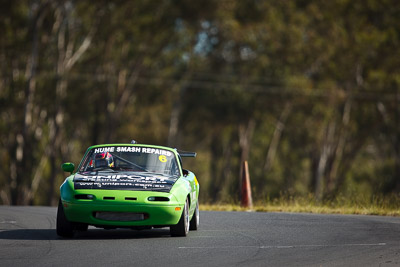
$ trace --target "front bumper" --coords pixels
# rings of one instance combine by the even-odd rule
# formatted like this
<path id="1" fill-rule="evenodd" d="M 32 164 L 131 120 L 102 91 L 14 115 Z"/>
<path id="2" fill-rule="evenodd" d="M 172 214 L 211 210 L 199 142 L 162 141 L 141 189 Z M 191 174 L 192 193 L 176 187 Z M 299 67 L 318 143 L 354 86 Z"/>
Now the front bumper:
<path id="1" fill-rule="evenodd" d="M 133 227 L 138 226 L 163 226 L 174 225 L 178 223 L 184 207 L 184 203 L 179 203 L 175 197 L 171 193 L 166 193 L 146 191 L 91 190 L 76 190 L 73 194 L 65 196 L 61 195 L 62 202 L 67 219 L 72 222 L 77 222 L 97 226 Z M 114 220 L 109 218 L 105 219 L 95 218 L 99 212 L 101 213 L 114 212 L 112 213 L 133 214 L 135 213 L 144 215 L 142 219 L 130 221 L 122 220 Z M 76 199 L 75 195 L 92 195 L 94 199 Z M 170 201 L 150 201 L 148 197 L 162 197 L 162 199 L 168 198 Z"/>

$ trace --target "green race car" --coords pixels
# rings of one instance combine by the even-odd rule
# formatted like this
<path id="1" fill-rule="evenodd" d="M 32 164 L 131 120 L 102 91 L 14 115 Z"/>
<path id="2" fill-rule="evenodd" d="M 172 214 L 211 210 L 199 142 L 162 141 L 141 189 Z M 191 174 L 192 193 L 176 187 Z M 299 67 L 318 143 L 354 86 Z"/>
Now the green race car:
<path id="1" fill-rule="evenodd" d="M 197 230 L 199 223 L 199 184 L 194 173 L 182 168 L 181 157 L 195 157 L 196 153 L 179 151 L 168 147 L 137 144 L 134 141 L 130 144 L 108 144 L 91 146 L 87 150 L 76 171 L 73 163 L 63 163 L 62 169 L 71 174 L 60 187 L 61 194 L 57 214 L 57 235 L 64 237 L 73 237 L 75 230 L 86 231 L 89 225 L 106 229 L 121 228 L 144 229 L 155 227 L 170 227 L 171 236 L 186 236 L 190 230 Z"/>

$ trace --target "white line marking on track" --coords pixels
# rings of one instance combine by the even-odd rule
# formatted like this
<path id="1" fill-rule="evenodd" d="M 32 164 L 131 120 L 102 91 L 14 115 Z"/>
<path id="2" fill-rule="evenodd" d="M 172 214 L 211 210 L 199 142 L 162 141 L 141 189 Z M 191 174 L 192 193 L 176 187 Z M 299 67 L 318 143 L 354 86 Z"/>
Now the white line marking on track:
<path id="1" fill-rule="evenodd" d="M 294 248 L 325 247 L 336 247 L 357 246 L 384 246 L 388 244 L 384 243 L 372 243 L 370 244 L 348 244 L 328 245 L 296 245 L 276 246 L 223 246 L 215 247 L 217 246 L 211 247 L 177 247 L 180 249 L 218 249 L 237 248 L 247 248 L 268 249 L 289 249 Z"/>
<path id="2" fill-rule="evenodd" d="M 211 238 L 216 236 L 210 236 L 212 235 L 206 236 L 207 235 L 203 236 L 192 236 L 189 238 Z"/>
<path id="3" fill-rule="evenodd" d="M 1 224 L 14 224 L 17 222 L 15 221 L 0 221 Z"/>

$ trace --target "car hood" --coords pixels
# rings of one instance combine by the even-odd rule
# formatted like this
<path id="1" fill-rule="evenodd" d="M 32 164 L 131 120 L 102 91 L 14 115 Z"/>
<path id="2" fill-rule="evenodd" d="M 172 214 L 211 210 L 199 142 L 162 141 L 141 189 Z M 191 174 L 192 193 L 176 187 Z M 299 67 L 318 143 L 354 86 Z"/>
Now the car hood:
<path id="1" fill-rule="evenodd" d="M 121 190 L 148 191 L 169 192 L 178 178 L 170 176 L 166 176 L 150 173 L 124 172 L 113 173 L 107 172 L 86 172 L 75 174 L 73 181 L 75 189 Z"/>

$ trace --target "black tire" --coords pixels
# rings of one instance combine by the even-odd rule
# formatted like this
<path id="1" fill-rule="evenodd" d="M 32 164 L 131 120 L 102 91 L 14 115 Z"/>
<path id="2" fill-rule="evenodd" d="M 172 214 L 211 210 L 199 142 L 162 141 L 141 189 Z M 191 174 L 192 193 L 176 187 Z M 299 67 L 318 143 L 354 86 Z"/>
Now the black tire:
<path id="1" fill-rule="evenodd" d="M 189 230 L 197 230 L 199 225 L 199 205 L 197 200 L 196 208 L 192 218 L 190 222 L 190 225 Z"/>
<path id="2" fill-rule="evenodd" d="M 189 218 L 189 206 L 188 199 L 186 199 L 185 205 L 180 219 L 178 223 L 178 224 L 170 226 L 170 232 L 171 236 L 176 237 L 183 237 L 187 235 L 189 231 L 189 223 L 190 225 Z"/>
<path id="3" fill-rule="evenodd" d="M 61 236 L 62 237 L 69 237 L 67 238 L 73 237 L 74 233 L 74 227 L 73 223 L 68 221 L 65 215 L 62 203 L 60 198 L 57 213 L 57 220 L 56 227 L 57 235 Z"/>
<path id="4" fill-rule="evenodd" d="M 80 223 L 73 223 L 73 225 L 75 229 L 75 230 L 80 231 L 87 231 L 88 229 L 88 224 Z"/>

